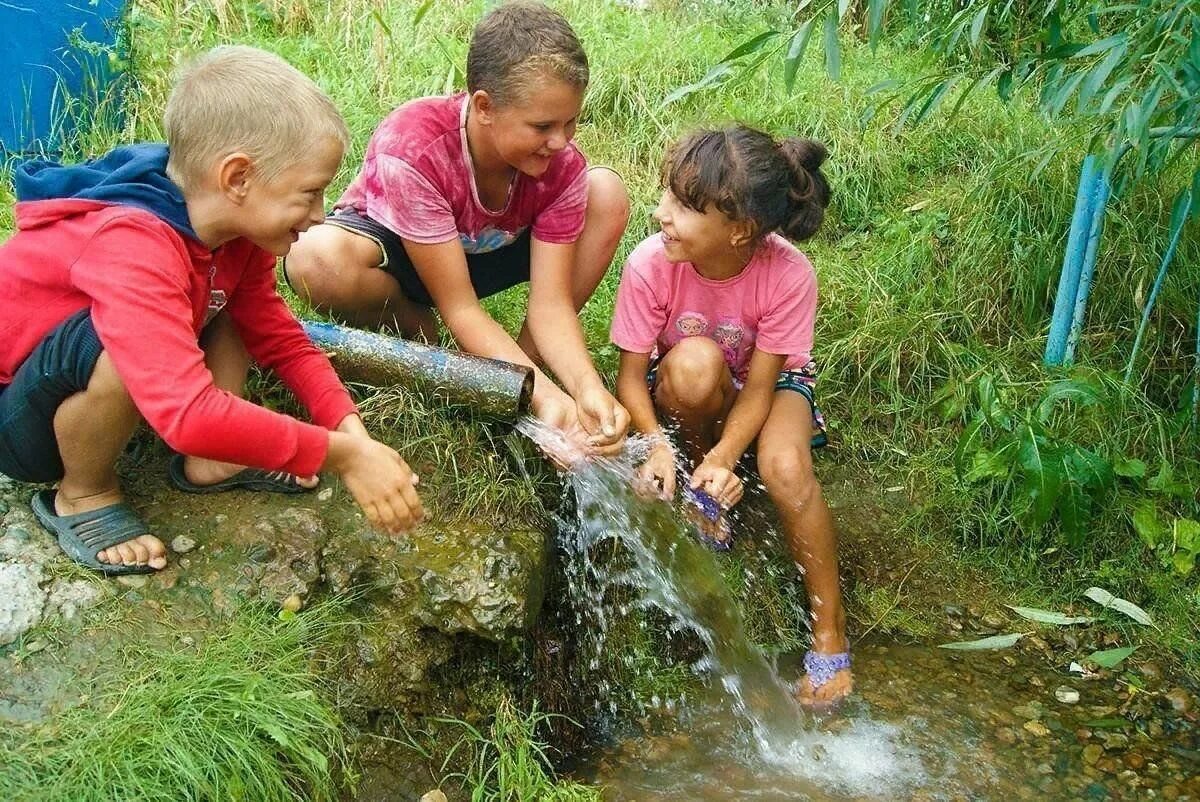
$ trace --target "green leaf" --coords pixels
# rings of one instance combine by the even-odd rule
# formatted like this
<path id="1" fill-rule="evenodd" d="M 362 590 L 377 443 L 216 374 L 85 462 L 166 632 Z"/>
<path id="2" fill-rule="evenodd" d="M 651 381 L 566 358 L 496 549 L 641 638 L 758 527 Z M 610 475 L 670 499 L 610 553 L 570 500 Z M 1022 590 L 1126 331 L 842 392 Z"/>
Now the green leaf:
<path id="1" fill-rule="evenodd" d="M 789 92 L 793 89 L 796 75 L 811 36 L 814 20 L 810 17 L 796 32 L 790 42 L 784 61 L 784 80 L 785 86 Z"/>
<path id="2" fill-rule="evenodd" d="M 1096 587 L 1091 587 L 1083 594 L 1088 598 L 1106 608 L 1110 608 L 1122 613 L 1133 620 L 1144 625 L 1154 625 L 1150 616 L 1141 608 L 1131 602 L 1115 596 L 1106 590 Z"/>
<path id="3" fill-rule="evenodd" d="M 759 50 L 768 42 L 779 35 L 780 31 L 772 29 L 761 33 L 741 43 L 719 60 L 718 64 L 730 63 L 741 57 Z"/>
<path id="4" fill-rule="evenodd" d="M 727 80 L 733 72 L 733 68 L 727 63 L 717 63 L 697 82 L 677 88 L 664 97 L 659 106 L 664 107 L 676 102 L 689 95 L 708 88 Z"/>
<path id="5" fill-rule="evenodd" d="M 972 49 L 977 49 L 988 13 L 990 9 L 990 4 L 985 3 L 976 14 L 971 24 L 970 35 L 970 41 Z"/>
<path id="6" fill-rule="evenodd" d="M 999 97 L 1004 103 L 1011 99 L 1014 77 L 1013 71 L 1011 68 L 1002 72 L 997 81 L 997 93 Z"/>
<path id="7" fill-rule="evenodd" d="M 1172 564 L 1175 570 L 1180 576 L 1187 577 L 1193 570 L 1197 555 L 1193 552 L 1176 551 L 1172 556 Z"/>
<path id="8" fill-rule="evenodd" d="M 1114 668 L 1131 655 L 1138 648 L 1135 646 L 1131 646 L 1093 652 L 1084 660 L 1100 667 L 1110 669 Z M 1121 723 L 1117 726 L 1122 726 L 1127 723 L 1125 719 L 1117 719 Z"/>
<path id="9" fill-rule="evenodd" d="M 374 8 L 371 12 L 371 16 L 384 32 L 387 36 L 390 39 L 394 38 L 391 28 L 384 19 L 378 9 Z"/>
<path id="10" fill-rule="evenodd" d="M 838 39 L 838 19 L 831 13 L 826 15 L 824 25 L 824 38 L 825 60 L 827 72 L 832 80 L 836 82 L 840 80 L 840 68 L 841 60 L 840 47 Z"/>
<path id="11" fill-rule="evenodd" d="M 1091 720 L 1084 722 L 1084 726 L 1096 729 L 1113 729 L 1124 728 L 1130 726 L 1131 722 L 1123 718 L 1101 718 Z"/>
<path id="12" fill-rule="evenodd" d="M 1009 443 L 994 452 L 984 449 L 977 450 L 973 456 L 971 467 L 963 478 L 969 483 L 975 483 L 986 479 L 1004 477 L 1008 475 L 1012 461 L 1013 444 Z"/>
<path id="13" fill-rule="evenodd" d="M 1188 518 L 1180 518 L 1175 521 L 1173 529 L 1174 541 L 1176 548 L 1195 554 L 1200 551 L 1200 523 Z"/>
<path id="14" fill-rule="evenodd" d="M 1086 616 L 1069 616 L 1062 613 L 1035 608 L 1030 608 L 1010 605 L 1006 605 L 1019 615 L 1027 619 L 1043 623 L 1052 624 L 1061 626 L 1077 624 L 1087 624 L 1095 622 L 1097 618 Z"/>
<path id="15" fill-rule="evenodd" d="M 1019 641 L 1026 633 L 1012 633 L 1003 635 L 997 635 L 977 640 L 962 642 L 956 642 L 941 644 L 938 648 L 957 650 L 988 650 L 1009 648 Z"/>
<path id="16" fill-rule="evenodd" d="M 1159 519 L 1154 504 L 1148 501 L 1142 501 L 1135 510 L 1132 517 L 1132 524 L 1140 539 L 1151 549 L 1156 549 L 1163 540 L 1165 533 L 1165 527 Z"/>
<path id="17" fill-rule="evenodd" d="M 1077 109 L 1081 112 L 1087 108 L 1098 91 L 1103 88 L 1115 68 L 1124 57 L 1128 47 L 1123 44 L 1111 50 L 1098 64 L 1089 71 L 1080 86 L 1079 95 L 1077 99 Z"/>
<path id="18" fill-rule="evenodd" d="M 956 473 L 960 479 L 964 478 L 967 471 L 967 462 L 968 454 L 973 455 L 982 441 L 982 431 L 984 424 L 983 418 L 978 418 L 966 427 L 959 439 L 955 449 L 954 462 Z"/>
<path id="19" fill-rule="evenodd" d="M 1125 44 L 1129 38 L 1127 32 L 1122 32 L 1093 43 L 1075 52 L 1071 58 L 1082 58 L 1099 54 L 1119 45 Z"/>
<path id="20" fill-rule="evenodd" d="M 433 0 L 425 0 L 418 8 L 414 14 L 412 24 L 414 28 L 418 26 L 426 15 L 433 5 Z"/>
<path id="21" fill-rule="evenodd" d="M 1142 478 L 1146 475 L 1148 468 L 1145 462 L 1140 459 L 1134 458 L 1127 458 L 1123 456 L 1118 456 L 1113 461 L 1113 470 L 1116 475 L 1126 478 Z"/>
<path id="22" fill-rule="evenodd" d="M 1030 513 L 1033 527 L 1040 527 L 1048 521 L 1056 505 L 1061 488 L 1063 473 L 1060 459 L 1048 464 L 1044 458 L 1041 439 L 1028 424 L 1020 429 L 1020 445 L 1018 453 L 1018 460 L 1023 470 L 1024 490 L 1031 502 Z"/>
<path id="23" fill-rule="evenodd" d="M 1058 510 L 1063 529 L 1069 544 L 1073 547 L 1077 547 L 1083 544 L 1087 532 L 1086 528 L 1091 516 L 1091 505 L 1088 497 L 1080 485 L 1073 481 L 1068 481 L 1065 485 L 1059 499 Z"/>
<path id="24" fill-rule="evenodd" d="M 919 124 L 925 120 L 940 104 L 946 95 L 953 87 L 957 83 L 961 76 L 956 74 L 940 82 L 930 93 L 926 101 L 914 119 L 914 124 Z"/>
<path id="25" fill-rule="evenodd" d="M 837 17 L 839 20 L 845 17 L 847 12 L 853 3 L 853 0 L 838 0 L 838 6 Z"/>
<path id="26" fill-rule="evenodd" d="M 883 22 L 888 4 L 888 0 L 868 0 L 867 28 L 869 44 L 873 51 L 877 46 L 883 26 Z"/>

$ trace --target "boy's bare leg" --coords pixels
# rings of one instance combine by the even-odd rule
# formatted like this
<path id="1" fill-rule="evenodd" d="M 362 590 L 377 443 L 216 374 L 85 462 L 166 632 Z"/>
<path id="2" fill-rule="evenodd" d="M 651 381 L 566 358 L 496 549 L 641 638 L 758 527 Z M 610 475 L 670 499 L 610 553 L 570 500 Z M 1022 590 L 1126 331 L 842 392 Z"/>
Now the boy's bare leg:
<path id="1" fill-rule="evenodd" d="M 389 328 L 407 338 L 437 342 L 437 323 L 432 310 L 408 300 L 403 294 L 397 281 L 384 270 L 378 268 L 381 258 L 380 247 L 372 240 L 334 225 L 320 224 L 302 233 L 286 257 L 284 268 L 290 285 L 299 296 L 319 311 L 330 314 L 355 327 L 374 330 Z"/>
<path id="2" fill-rule="evenodd" d="M 845 619 L 840 590 L 835 525 L 813 470 L 811 451 L 812 413 L 808 400 L 797 392 L 777 390 L 770 413 L 758 440 L 758 466 L 768 492 L 779 512 L 792 556 L 802 572 L 812 617 L 813 651 L 822 654 L 836 654 L 846 651 Z M 853 685 L 850 669 L 837 672 L 828 683 L 815 690 L 805 678 L 800 689 L 801 701 L 814 702 L 832 701 L 849 694 Z"/>
<path id="3" fill-rule="evenodd" d="M 221 313 L 206 327 L 201 337 L 200 344 L 205 353 L 205 362 L 213 376 L 216 386 L 240 397 L 244 395 L 251 359 L 241 339 L 227 314 Z M 186 455 L 183 472 L 190 482 L 200 485 L 208 485 L 220 482 L 243 470 L 245 466 Z M 317 486 L 318 478 L 314 477 L 299 477 L 298 482 L 302 487 L 311 488 Z"/>
<path id="4" fill-rule="evenodd" d="M 64 469 L 55 500 L 55 512 L 59 515 L 70 515 L 88 512 L 119 503 L 123 500 L 114 466 L 138 423 L 140 416 L 106 352 L 102 352 L 85 390 L 69 397 L 58 407 L 53 421 Z M 104 550 L 97 555 L 98 561 L 110 564 L 146 565 L 159 570 L 167 565 L 166 550 L 159 538 L 146 534 Z"/>
<path id="5" fill-rule="evenodd" d="M 584 227 L 576 244 L 576 262 L 572 280 L 572 297 L 577 313 L 586 304 L 608 271 L 629 219 L 630 204 L 626 189 L 619 175 L 608 168 L 598 167 L 588 171 L 588 196 Z M 517 341 L 521 348 L 539 366 L 542 362 L 526 322 L 522 327 Z"/>

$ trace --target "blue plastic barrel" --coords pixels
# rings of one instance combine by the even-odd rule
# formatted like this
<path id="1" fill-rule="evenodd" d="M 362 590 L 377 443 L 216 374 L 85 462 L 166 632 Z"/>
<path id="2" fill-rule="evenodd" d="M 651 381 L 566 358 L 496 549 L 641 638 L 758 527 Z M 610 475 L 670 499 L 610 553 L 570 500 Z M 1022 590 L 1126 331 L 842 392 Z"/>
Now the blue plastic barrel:
<path id="1" fill-rule="evenodd" d="M 0 0 L 0 145 L 5 153 L 56 152 L 77 126 L 119 120 L 117 86 L 121 24 L 128 0 Z"/>

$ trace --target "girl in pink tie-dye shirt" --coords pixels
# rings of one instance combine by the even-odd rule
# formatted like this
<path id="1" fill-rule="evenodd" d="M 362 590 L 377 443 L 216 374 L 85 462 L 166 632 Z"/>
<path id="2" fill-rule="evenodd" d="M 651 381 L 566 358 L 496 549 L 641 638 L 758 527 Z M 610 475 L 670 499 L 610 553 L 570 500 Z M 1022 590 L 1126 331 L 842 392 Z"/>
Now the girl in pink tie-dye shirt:
<path id="1" fill-rule="evenodd" d="M 510 2 L 490 11 L 475 28 L 467 57 L 467 91 L 452 96 L 420 98 L 400 106 L 380 123 L 367 147 L 363 166 L 324 224 L 307 231 L 293 247 L 285 266 L 288 283 L 311 304 L 363 328 L 393 327 L 407 336 L 437 337 L 434 308 L 464 351 L 535 366 L 533 412 L 542 420 L 563 430 L 582 453 L 613 453 L 621 448 L 629 415 L 604 386 L 589 356 L 577 314 L 607 272 L 628 218 L 628 199 L 621 179 L 609 169 L 588 169 L 583 155 L 572 141 L 589 75 L 587 57 L 566 19 L 538 2 Z M 525 324 L 515 340 L 481 305 L 480 299 L 525 281 L 531 286 Z M 543 360 L 563 385 L 562 390 L 538 369 Z"/>
<path id="2" fill-rule="evenodd" d="M 617 395 L 630 412 L 633 427 L 651 437 L 653 445 L 639 472 L 640 486 L 666 500 L 674 499 L 677 467 L 674 446 L 664 433 L 663 421 L 677 429 L 691 477 L 684 489 L 685 507 L 708 542 L 728 550 L 731 530 L 725 512 L 741 500 L 744 485 L 734 469 L 753 447 L 765 488 L 779 511 L 792 555 L 803 572 L 812 618 L 813 646 L 803 659 L 806 671 L 795 692 L 803 704 L 827 704 L 847 695 L 853 686 L 839 585 L 834 524 L 813 471 L 811 448 L 825 443 L 824 423 L 814 403 L 815 369 L 811 354 L 817 297 L 816 275 L 807 257 L 783 237 L 805 240 L 818 230 L 831 194 L 820 168 L 826 149 L 812 140 L 788 139 L 778 143 L 762 132 L 739 126 L 695 133 L 684 138 L 668 154 L 663 171 L 665 190 L 654 215 L 663 230 L 640 244 L 625 262 L 610 337 L 621 350 Z"/>

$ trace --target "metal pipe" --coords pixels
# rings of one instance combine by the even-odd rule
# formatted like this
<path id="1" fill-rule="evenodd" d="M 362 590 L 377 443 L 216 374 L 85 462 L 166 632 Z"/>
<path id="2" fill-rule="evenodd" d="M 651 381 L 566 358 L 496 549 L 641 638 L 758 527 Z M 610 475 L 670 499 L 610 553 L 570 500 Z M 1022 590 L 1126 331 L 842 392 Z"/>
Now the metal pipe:
<path id="1" fill-rule="evenodd" d="M 482 415 L 513 423 L 527 411 L 532 395 L 534 379 L 533 369 L 527 366 L 461 353 L 385 335 L 322 322 L 303 320 L 301 324 L 311 341 L 327 354 L 340 375 L 353 381 L 382 387 L 400 385 L 426 393 L 453 406 L 467 407 Z"/>

